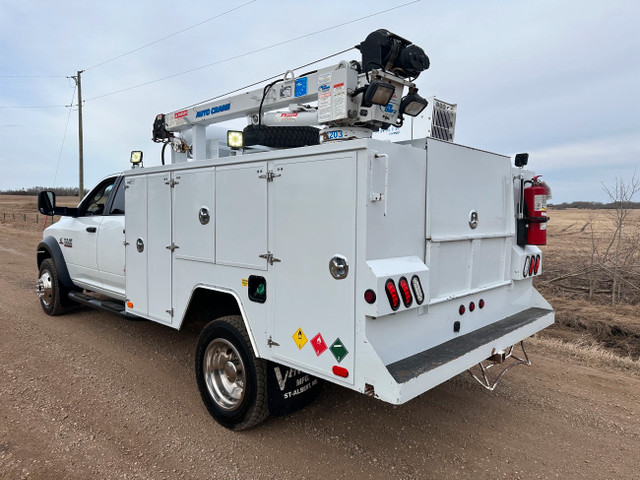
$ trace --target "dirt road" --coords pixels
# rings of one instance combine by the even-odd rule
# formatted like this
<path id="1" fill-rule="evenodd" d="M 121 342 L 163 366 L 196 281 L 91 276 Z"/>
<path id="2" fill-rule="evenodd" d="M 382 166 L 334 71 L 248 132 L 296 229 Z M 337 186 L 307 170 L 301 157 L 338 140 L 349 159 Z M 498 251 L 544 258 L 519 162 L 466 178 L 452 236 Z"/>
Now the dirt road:
<path id="1" fill-rule="evenodd" d="M 37 228 L 1 224 L 0 233 L 0 478 L 75 479 L 100 478 L 346 479 L 375 478 L 640 478 L 640 378 L 620 371 L 605 371 L 559 362 L 546 352 L 532 347 L 533 366 L 513 368 L 496 392 L 485 391 L 464 374 L 398 408 L 338 387 L 327 386 L 315 403 L 288 417 L 271 419 L 254 430 L 233 434 L 216 424 L 200 400 L 192 370 L 197 331 L 177 331 L 153 323 L 128 321 L 113 315 L 82 308 L 62 317 L 48 317 L 41 311 L 35 292 L 35 249 L 41 234 Z"/>

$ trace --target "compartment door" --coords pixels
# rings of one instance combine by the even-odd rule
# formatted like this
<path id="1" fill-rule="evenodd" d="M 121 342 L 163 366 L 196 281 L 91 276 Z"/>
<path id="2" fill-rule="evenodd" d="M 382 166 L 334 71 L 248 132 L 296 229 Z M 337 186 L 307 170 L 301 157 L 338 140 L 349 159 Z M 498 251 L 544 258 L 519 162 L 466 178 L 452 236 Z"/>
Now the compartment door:
<path id="1" fill-rule="evenodd" d="M 172 252 L 166 247 L 172 245 L 171 226 L 171 212 L 172 196 L 169 173 L 161 173 L 145 176 L 137 176 L 126 179 L 126 190 L 125 237 L 126 241 L 125 258 L 125 270 L 126 298 L 134 305 L 126 311 L 169 325 L 172 321 L 172 300 L 171 289 L 172 267 Z"/>
<path id="2" fill-rule="evenodd" d="M 275 295 L 275 306 L 271 316 L 271 333 L 273 338 L 280 346 L 274 348 L 274 355 L 311 371 L 318 371 L 330 375 L 334 364 L 349 369 L 349 382 L 353 381 L 355 323 L 354 318 L 356 190 L 356 159 L 354 153 L 335 157 L 325 157 L 311 161 L 287 160 L 270 164 L 269 169 L 280 175 L 270 185 L 269 235 L 271 250 L 276 258 L 281 260 L 269 268 L 275 275 L 273 288 L 267 287 L 268 303 L 270 291 Z M 343 255 L 349 263 L 349 272 L 346 278 L 338 280 L 331 275 L 329 267 L 330 261 L 336 255 Z"/>

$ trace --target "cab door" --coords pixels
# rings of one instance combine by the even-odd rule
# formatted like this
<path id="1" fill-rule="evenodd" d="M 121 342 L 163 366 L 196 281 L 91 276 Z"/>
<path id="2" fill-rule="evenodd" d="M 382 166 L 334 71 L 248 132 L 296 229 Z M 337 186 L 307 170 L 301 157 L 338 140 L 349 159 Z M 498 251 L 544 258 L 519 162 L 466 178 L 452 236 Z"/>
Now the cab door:
<path id="1" fill-rule="evenodd" d="M 105 289 L 123 299 L 125 294 L 125 279 L 124 275 L 125 259 L 125 247 L 124 242 L 125 238 L 124 225 L 125 206 L 124 189 L 124 180 L 121 176 L 116 183 L 107 206 L 107 211 L 103 216 L 97 234 L 97 263 L 101 281 Z"/>
<path id="2" fill-rule="evenodd" d="M 71 222 L 71 226 L 59 240 L 71 278 L 88 288 L 94 287 L 99 290 L 102 286 L 98 265 L 98 240 L 99 231 L 108 202 L 118 176 L 114 176 L 101 181 L 84 199 L 78 207 L 78 217 Z"/>

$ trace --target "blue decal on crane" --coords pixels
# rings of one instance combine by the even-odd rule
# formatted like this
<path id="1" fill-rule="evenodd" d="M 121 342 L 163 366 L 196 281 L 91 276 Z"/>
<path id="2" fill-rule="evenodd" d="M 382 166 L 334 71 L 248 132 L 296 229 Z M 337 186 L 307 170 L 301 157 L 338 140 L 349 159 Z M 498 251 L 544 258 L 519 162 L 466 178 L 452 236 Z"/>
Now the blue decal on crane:
<path id="1" fill-rule="evenodd" d="M 202 110 L 196 112 L 196 118 L 199 118 L 226 111 L 230 110 L 230 103 L 226 103 L 228 104 L 225 104 Z"/>
<path id="2" fill-rule="evenodd" d="M 307 95 L 307 77 L 302 77 L 297 79 L 296 78 L 295 87 L 295 97 L 298 97 Z"/>

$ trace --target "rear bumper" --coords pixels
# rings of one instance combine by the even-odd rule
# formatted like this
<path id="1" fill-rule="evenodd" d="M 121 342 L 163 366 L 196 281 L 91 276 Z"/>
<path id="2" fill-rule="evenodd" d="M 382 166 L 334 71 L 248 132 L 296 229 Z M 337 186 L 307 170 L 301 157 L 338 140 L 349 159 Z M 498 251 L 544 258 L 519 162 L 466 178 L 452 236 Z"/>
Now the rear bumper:
<path id="1" fill-rule="evenodd" d="M 487 326 L 386 366 L 388 373 L 392 376 L 395 391 L 389 398 L 381 392 L 376 392 L 381 399 L 396 404 L 403 403 L 438 385 L 486 359 L 498 351 L 504 350 L 552 324 L 554 320 L 554 311 L 546 308 L 532 307 Z"/>

